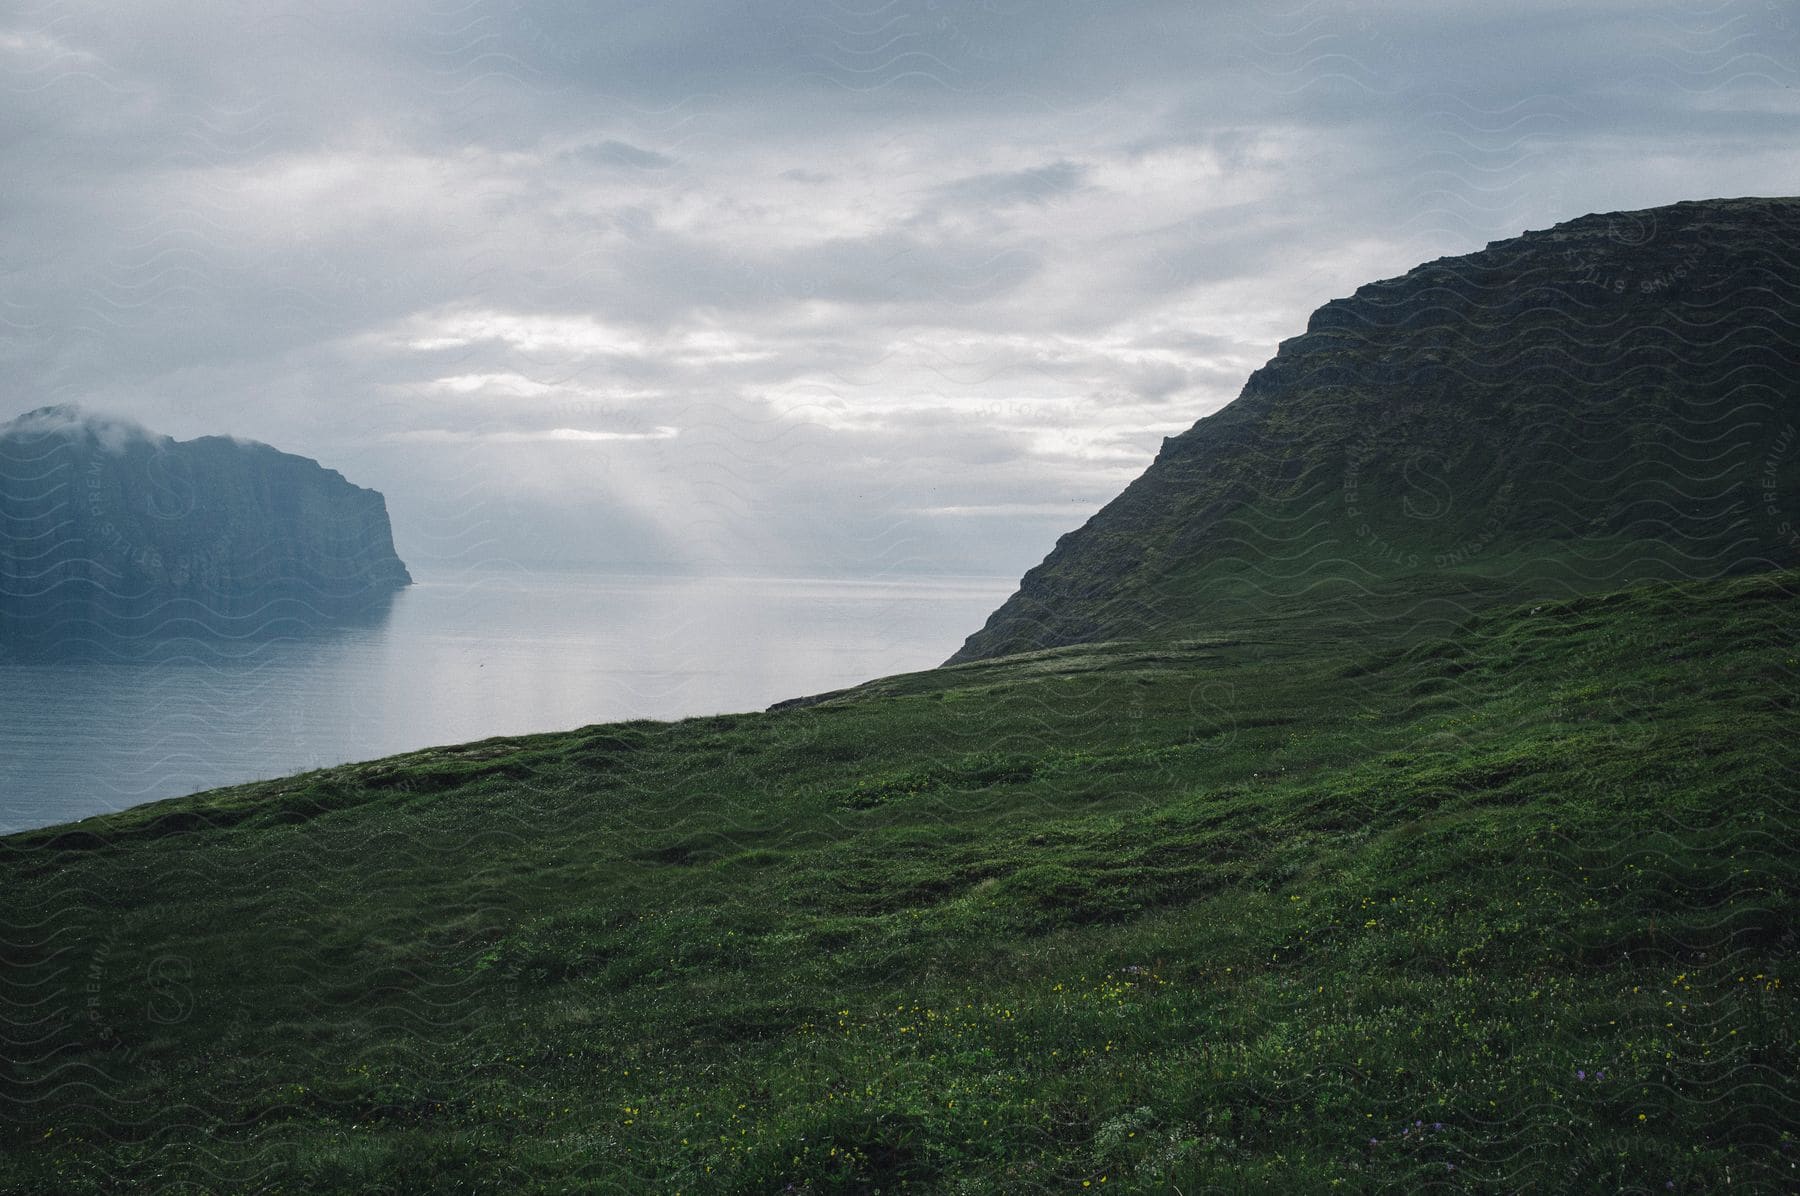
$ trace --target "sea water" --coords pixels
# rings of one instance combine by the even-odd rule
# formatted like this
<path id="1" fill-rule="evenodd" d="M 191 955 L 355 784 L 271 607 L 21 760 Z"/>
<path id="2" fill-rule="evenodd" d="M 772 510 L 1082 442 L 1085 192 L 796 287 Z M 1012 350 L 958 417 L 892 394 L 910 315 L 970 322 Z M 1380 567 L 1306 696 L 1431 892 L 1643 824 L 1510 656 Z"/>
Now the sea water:
<path id="1" fill-rule="evenodd" d="M 636 718 L 667 719 L 740 710 L 941 663 L 1017 584 L 1011 578 L 902 578 L 871 580 L 619 576 L 570 572 L 425 573 L 376 624 L 300 638 L 169 640 L 131 658 L 112 652 L 49 661 L 0 656 L 0 833 L 57 823 L 198 790 L 442 744 Z"/>

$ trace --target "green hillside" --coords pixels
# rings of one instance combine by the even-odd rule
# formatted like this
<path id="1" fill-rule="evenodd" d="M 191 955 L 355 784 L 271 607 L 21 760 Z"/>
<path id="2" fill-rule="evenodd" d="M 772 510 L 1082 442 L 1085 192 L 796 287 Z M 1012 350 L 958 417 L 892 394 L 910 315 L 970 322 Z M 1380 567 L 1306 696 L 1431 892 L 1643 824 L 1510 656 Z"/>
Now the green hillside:
<path id="1" fill-rule="evenodd" d="M 1081 528 L 1066 535 L 953 661 L 1108 638 L 1200 634 L 1295 595 L 1344 602 L 1454 585 L 1484 596 L 1560 596 L 1658 578 L 1707 578 L 1735 571 L 1800 566 L 1800 454 L 1794 435 L 1800 350 L 1800 198 L 1704 200 L 1637 212 L 1591 215 L 1427 264 L 1323 306 L 1246 384 L 1238 400 L 1165 443 L 1150 469 Z"/>
<path id="2" fill-rule="evenodd" d="M 993 1192 L 1419 1190 L 1778 1190 L 1794 1183 L 1800 1105 L 1794 1000 L 1800 574 L 1780 573 L 1483 611 L 1443 636 L 1422 633 L 1413 602 L 1362 611 L 1356 626 L 1299 610 L 1161 646 L 1097 644 L 889 679 L 820 703 L 756 715 L 611 726 L 434 751 L 179 800 L 0 842 L 9 1004 L 0 1185 L 9 1191 Z"/>
<path id="3" fill-rule="evenodd" d="M 1146 475 L 1054 551 L 949 666 L 742 715 L 622 724 L 451 747 L 214 792 L 0 840 L 0 1192 L 982 1193 L 1423 1191 L 1715 1192 L 1800 1190 L 1800 1016 L 1791 993 L 1800 939 L 1800 435 L 1800 200 L 1739 200 L 1584 219 L 1430 265 L 1323 308 L 1231 406 L 1168 443 Z"/>

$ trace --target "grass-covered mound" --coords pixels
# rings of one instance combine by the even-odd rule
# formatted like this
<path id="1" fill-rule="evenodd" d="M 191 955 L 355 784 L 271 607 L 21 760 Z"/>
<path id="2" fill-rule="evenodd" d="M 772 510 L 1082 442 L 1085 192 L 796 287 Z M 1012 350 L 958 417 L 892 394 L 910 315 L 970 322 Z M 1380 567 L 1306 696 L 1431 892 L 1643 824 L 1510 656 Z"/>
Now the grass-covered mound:
<path id="1" fill-rule="evenodd" d="M 778 713 L 601 727 L 445 749 L 212 793 L 0 841 L 6 1043 L 0 1092 L 0 1186 L 9 1191 L 997 1192 L 1419 1190 L 1782 1190 L 1800 1175 L 1795 1001 L 1800 576 L 1789 572 L 1477 612 L 1446 636 L 1410 602 L 1344 622 L 1301 609 L 1185 643 L 1091 645 L 907 676 Z"/>
<path id="2" fill-rule="evenodd" d="M 1069 532 L 952 659 L 964 661 L 1071 643 L 1209 633 L 1287 598 L 1416 592 L 1422 578 L 1525 598 L 1619 588 L 1648 578 L 1695 579 L 1800 565 L 1792 514 L 1800 505 L 1800 461 L 1793 415 L 1800 398 L 1800 198 L 1698 200 L 1635 212 L 1590 215 L 1422 265 L 1325 305 L 1248 380 L 1237 400 L 1164 443 L 1151 467 L 1079 529 Z"/>

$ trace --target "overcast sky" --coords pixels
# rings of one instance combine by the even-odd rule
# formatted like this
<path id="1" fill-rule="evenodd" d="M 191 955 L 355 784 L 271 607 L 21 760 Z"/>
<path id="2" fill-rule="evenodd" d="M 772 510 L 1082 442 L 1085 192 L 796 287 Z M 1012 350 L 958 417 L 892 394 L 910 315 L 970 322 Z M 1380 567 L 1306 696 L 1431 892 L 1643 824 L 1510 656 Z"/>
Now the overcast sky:
<path id="1" fill-rule="evenodd" d="M 1233 399 L 1246 376 L 1321 303 L 1419 262 L 1586 213 L 1703 197 L 1800 191 L 1800 7 L 1789 0 L 1590 0 L 1103 3 L 942 0 L 655 2 L 61 0 L 0 5 L 0 415 L 76 401 L 181 437 L 224 431 L 315 457 L 388 495 L 401 553 L 414 563 L 587 562 L 768 573 L 1021 572 L 1146 466 L 1160 440 Z"/>

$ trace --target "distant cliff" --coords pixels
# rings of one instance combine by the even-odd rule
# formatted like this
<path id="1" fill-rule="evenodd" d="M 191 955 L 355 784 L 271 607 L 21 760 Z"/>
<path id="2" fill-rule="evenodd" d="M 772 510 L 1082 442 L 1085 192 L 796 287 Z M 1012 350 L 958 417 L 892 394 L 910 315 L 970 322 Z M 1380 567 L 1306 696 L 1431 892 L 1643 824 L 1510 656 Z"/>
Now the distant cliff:
<path id="1" fill-rule="evenodd" d="M 246 635 L 281 624 L 324 622 L 383 607 L 412 578 L 395 552 L 384 497 L 313 461 L 260 444 L 214 436 L 181 442 L 71 407 L 47 407 L 0 425 L 0 629 L 21 635 L 45 632 L 67 638 L 109 630 L 141 635 L 190 630 L 196 624 Z"/>
<path id="2" fill-rule="evenodd" d="M 1283 601 L 1358 603 L 1386 593 L 1422 602 L 1439 594 L 1453 612 L 1460 593 L 1559 594 L 1651 578 L 1700 578 L 1800 563 L 1800 199 L 1703 200 L 1636 212 L 1592 215 L 1424 265 L 1327 304 L 1248 381 L 1237 401 L 1166 442 L 1147 471 L 1025 576 L 1018 591 L 952 659 L 953 663 L 1072 643 L 1199 633 Z"/>

